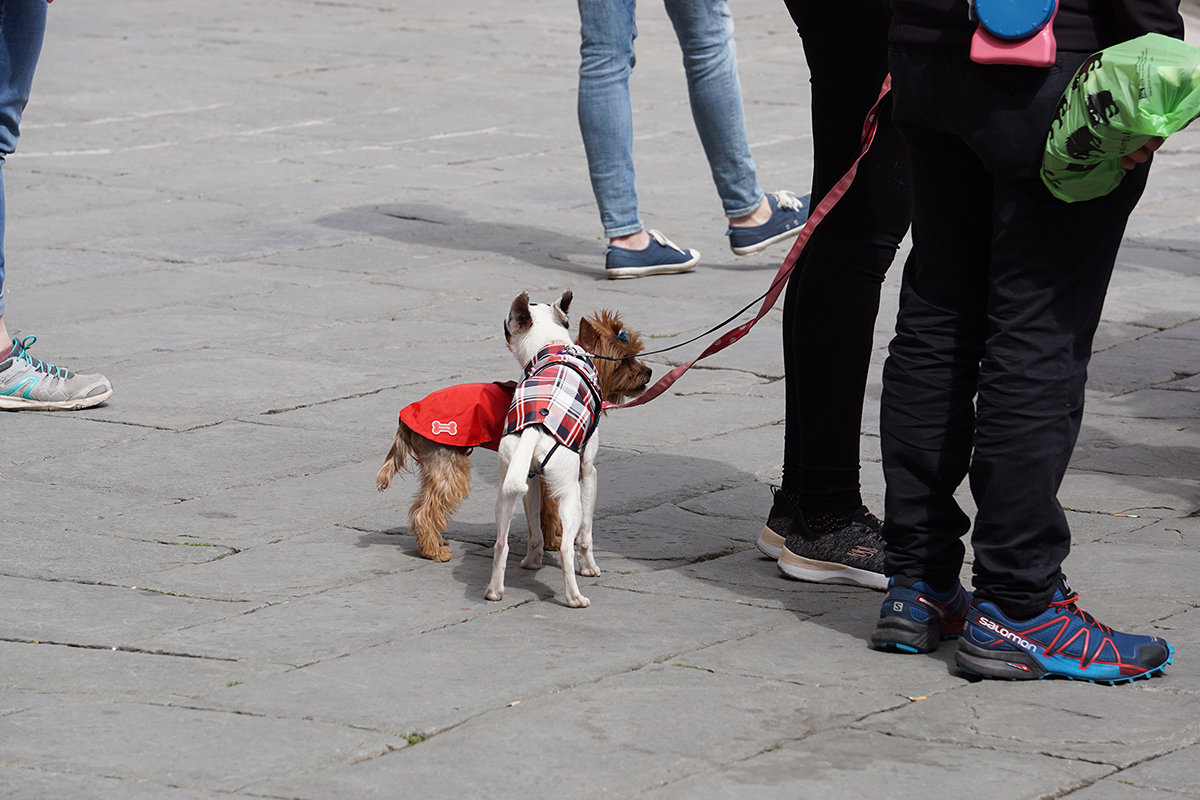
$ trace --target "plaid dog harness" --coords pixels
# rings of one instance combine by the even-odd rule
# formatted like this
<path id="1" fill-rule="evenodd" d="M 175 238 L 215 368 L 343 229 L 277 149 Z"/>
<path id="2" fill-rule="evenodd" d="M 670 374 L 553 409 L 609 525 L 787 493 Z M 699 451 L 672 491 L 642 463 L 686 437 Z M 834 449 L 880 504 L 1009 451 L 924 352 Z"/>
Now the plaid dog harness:
<path id="1" fill-rule="evenodd" d="M 539 352 L 524 369 L 525 379 L 517 386 L 504 428 L 505 435 L 536 424 L 544 426 L 557 442 L 541 464 L 543 468 L 554 451 L 560 444 L 579 454 L 597 426 L 601 402 L 598 374 L 590 357 L 575 345 L 550 345 Z"/>
<path id="2" fill-rule="evenodd" d="M 504 424 L 516 384 L 512 381 L 505 382 L 461 384 L 441 389 L 403 408 L 400 412 L 400 420 L 412 430 L 427 439 L 446 445 L 465 447 L 481 446 L 495 451 L 503 434 Z"/>

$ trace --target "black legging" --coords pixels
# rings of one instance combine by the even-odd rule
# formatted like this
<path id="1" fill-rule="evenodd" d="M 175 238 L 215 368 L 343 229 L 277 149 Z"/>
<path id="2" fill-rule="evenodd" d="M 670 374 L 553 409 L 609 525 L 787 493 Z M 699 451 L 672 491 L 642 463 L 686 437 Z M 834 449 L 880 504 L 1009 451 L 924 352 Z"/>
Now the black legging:
<path id="1" fill-rule="evenodd" d="M 910 223 L 910 192 L 906 151 L 891 122 L 890 101 L 885 101 L 873 147 L 861 164 L 852 187 L 816 229 L 787 286 L 783 313 L 786 408 L 783 490 L 798 499 L 801 510 L 823 512 L 856 509 L 860 504 L 859 455 L 862 409 L 881 284 Z M 810 74 L 814 169 L 812 191 L 813 207 L 837 183 L 858 155 L 864 118 L 875 101 L 887 70 L 887 14 L 880 0 L 784 0 L 802 39 Z"/>

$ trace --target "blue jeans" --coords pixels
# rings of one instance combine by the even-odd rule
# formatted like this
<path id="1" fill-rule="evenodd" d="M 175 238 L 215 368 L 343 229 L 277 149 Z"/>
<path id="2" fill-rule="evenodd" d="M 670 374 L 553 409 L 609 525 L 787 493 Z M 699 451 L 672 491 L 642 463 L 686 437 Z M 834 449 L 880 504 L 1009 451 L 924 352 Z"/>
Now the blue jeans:
<path id="1" fill-rule="evenodd" d="M 19 134 L 19 123 L 29 95 L 35 68 L 41 50 L 47 15 L 47 3 L 43 0 L 0 0 L 0 167 L 4 166 L 4 158 L 15 150 Z M 5 212 L 3 172 L 0 168 L 0 317 L 4 316 L 4 255 L 3 251 Z"/>
<path id="2" fill-rule="evenodd" d="M 636 37 L 635 0 L 578 0 L 581 22 L 581 60 L 578 97 L 578 114 L 593 188 L 607 238 L 630 235 L 644 229 L 638 210 L 633 159 L 633 125 L 628 80 L 635 64 L 634 41 Z M 693 118 L 703 146 L 727 217 L 745 216 L 757 209 L 763 198 L 747 140 L 737 68 L 732 18 L 725 0 L 663 0 L 682 50 Z"/>

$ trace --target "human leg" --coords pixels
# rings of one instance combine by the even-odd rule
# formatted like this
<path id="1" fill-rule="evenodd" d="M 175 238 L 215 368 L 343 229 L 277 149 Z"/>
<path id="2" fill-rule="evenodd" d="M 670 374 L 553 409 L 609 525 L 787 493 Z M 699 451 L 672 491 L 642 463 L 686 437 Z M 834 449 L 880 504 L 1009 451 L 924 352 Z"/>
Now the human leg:
<path id="1" fill-rule="evenodd" d="M 37 338 L 33 336 L 10 340 L 5 320 L 4 284 L 5 270 L 4 245 L 5 211 L 3 168 L 4 158 L 15 150 L 19 136 L 19 123 L 28 98 L 45 31 L 47 3 L 43 0 L 7 0 L 0 4 L 0 409 L 76 409 L 97 405 L 113 393 L 110 383 L 102 375 L 80 375 L 30 356 L 28 350 Z"/>
<path id="2" fill-rule="evenodd" d="M 644 228 L 638 211 L 633 158 L 633 127 L 629 88 L 629 77 L 635 64 L 634 41 L 636 37 L 635 0 L 577 0 L 581 21 L 581 62 L 579 72 L 577 111 L 594 194 L 598 203 L 605 235 L 610 238 L 625 237 L 639 232 Z"/>
<path id="3" fill-rule="evenodd" d="M 970 69 L 958 55 L 903 47 L 893 60 L 897 112 L 911 150 L 914 175 L 914 256 L 905 272 L 905 293 L 885 377 L 882 433 L 887 492 L 887 562 L 895 581 L 919 575 L 935 588 L 957 579 L 965 519 L 950 495 L 968 469 L 978 510 L 973 535 L 975 589 L 955 660 L 963 669 L 988 677 L 1023 679 L 1055 676 L 1116 684 L 1161 673 L 1173 656 L 1170 645 L 1156 637 L 1118 633 L 1081 610 L 1060 572 L 1071 538 L 1056 495 L 1077 436 L 1092 339 L 1126 220 L 1143 189 L 1145 167 L 1131 172 L 1119 188 L 1092 206 L 1055 201 L 1036 177 L 1037 154 L 1059 93 L 1085 54 L 1064 54 L 1051 72 Z M 965 245 L 959 271 L 976 280 L 984 274 L 984 291 L 957 291 L 944 267 L 936 284 L 922 280 L 939 273 L 939 249 L 957 232 Z M 976 179 L 973 191 L 950 192 L 949 180 L 965 173 L 971 159 L 992 185 Z M 939 351 L 937 316 L 963 319 L 950 350 Z M 978 207 L 963 220 L 949 216 L 969 198 Z M 925 193 L 939 166 L 944 172 L 939 193 Z M 1005 125 L 1000 117 L 1019 109 L 1022 125 Z M 927 103 L 928 86 L 937 86 L 940 103 Z M 940 153 L 927 148 L 940 140 Z"/>
<path id="4" fill-rule="evenodd" d="M 911 158 L 913 185 L 913 248 L 904 267 L 896 329 L 884 367 L 880 427 L 883 469 L 886 482 L 884 536 L 887 543 L 885 573 L 923 581 L 940 590 L 957 581 L 965 551 L 961 540 L 970 522 L 953 497 L 970 465 L 978 365 L 986 337 L 987 245 L 990 234 L 988 208 L 992 181 L 972 153 L 954 138 L 910 123 L 901 123 Z"/>
<path id="5" fill-rule="evenodd" d="M 759 209 L 764 200 L 764 194 L 758 184 L 755 164 L 748 144 L 737 68 L 732 16 L 725 0 L 665 0 L 665 7 L 673 25 L 682 51 L 693 119 L 707 157 L 726 217 L 732 218 L 750 215 Z"/>
<path id="6" fill-rule="evenodd" d="M 577 110 L 592 186 L 609 246 L 606 250 L 606 276 L 610 278 L 634 278 L 648 275 L 677 273 L 692 270 L 699 260 L 699 252 L 677 246 L 660 233 L 645 231 L 638 209 L 633 156 L 633 128 L 628 79 L 636 62 L 634 43 L 636 37 L 635 0 L 577 0 L 581 23 L 581 61 L 579 75 Z"/>
<path id="7" fill-rule="evenodd" d="M 1063 203 L 1052 198 L 1039 181 L 997 182 L 990 290 L 988 299 L 989 339 L 981 360 L 970 483 L 978 510 L 973 531 L 975 594 L 980 599 L 994 603 L 1012 619 L 1024 619 L 1045 611 L 1061 579 L 1060 566 L 1070 550 L 1070 530 L 1057 495 L 1081 426 L 1086 378 L 1093 339 L 1127 219 L 1142 193 L 1148 168 L 1131 170 L 1113 193 L 1086 203 Z"/>
<path id="8" fill-rule="evenodd" d="M 881 283 L 909 224 L 909 204 L 906 154 L 885 105 L 873 147 L 861 163 L 854 184 L 814 232 L 787 286 L 784 304 L 784 354 L 786 401 L 783 482 L 758 543 L 761 551 L 781 558 L 788 533 L 800 534 L 789 549 L 793 557 L 816 552 L 809 542 L 826 534 L 857 532 L 857 551 L 876 550 L 878 558 L 855 562 L 858 568 L 874 566 L 876 589 L 884 586 L 878 524 L 862 505 L 859 483 L 859 447 L 863 403 Z M 811 78 L 814 143 L 813 203 L 818 203 L 847 170 L 858 155 L 863 121 L 877 98 L 886 70 L 887 20 L 882 8 L 870 2 L 822 5 L 790 0 L 787 4 L 803 40 Z M 780 564 L 786 574 L 804 579 L 803 575 Z"/>
<path id="9" fill-rule="evenodd" d="M 42 0 L 13 0 L 0 4 L 0 348 L 4 348 L 8 341 L 8 332 L 3 322 L 5 307 L 3 284 L 5 275 L 4 240 L 5 207 L 3 185 L 3 165 L 5 157 L 14 152 L 19 136 L 19 125 L 23 111 L 28 101 L 34 73 L 43 41 L 46 19 L 46 3 Z"/>
<path id="10" fill-rule="evenodd" d="M 815 231 L 789 282 L 784 299 L 784 359 L 787 408 L 782 488 L 806 511 L 848 512 L 862 504 L 859 492 L 859 448 L 862 408 L 881 284 L 908 227 L 910 211 L 906 153 L 885 104 L 873 148 L 860 165 L 854 184 Z M 814 156 L 813 203 L 819 203 L 857 157 L 864 118 L 874 103 L 886 72 L 886 15 L 876 2 L 846 3 L 818 13 L 810 8 L 815 4 L 793 0 L 788 4 L 802 36 L 812 84 Z"/>

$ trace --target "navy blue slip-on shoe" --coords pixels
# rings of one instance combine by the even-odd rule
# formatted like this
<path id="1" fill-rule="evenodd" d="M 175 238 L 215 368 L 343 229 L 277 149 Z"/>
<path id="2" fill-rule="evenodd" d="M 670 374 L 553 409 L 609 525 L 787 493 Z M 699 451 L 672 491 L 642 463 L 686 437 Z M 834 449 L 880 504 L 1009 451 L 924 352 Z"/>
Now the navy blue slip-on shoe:
<path id="1" fill-rule="evenodd" d="M 962 633 L 971 596 L 956 579 L 952 587 L 944 591 L 936 591 L 926 582 L 895 575 L 890 580 L 887 594 L 881 606 L 879 620 L 872 635 L 871 644 L 877 649 L 908 653 L 925 653 L 934 651 L 942 640 L 958 638 Z"/>
<path id="2" fill-rule="evenodd" d="M 647 231 L 651 238 L 650 244 L 644 249 L 636 250 L 610 246 L 605 250 L 606 264 L 606 278 L 613 279 L 635 278 L 649 275 L 681 273 L 692 270 L 700 259 L 700 254 L 696 250 L 680 248 L 668 239 L 660 232 L 654 229 Z"/>
<path id="3" fill-rule="evenodd" d="M 810 195 L 799 197 L 786 189 L 766 195 L 772 211 L 771 219 L 759 226 L 730 226 L 725 234 L 729 236 L 732 252 L 738 255 L 750 255 L 761 251 L 780 241 L 797 236 L 808 219 Z"/>
<path id="4" fill-rule="evenodd" d="M 1046 610 L 1031 619 L 1023 621 L 1008 619 L 992 602 L 973 601 L 967 613 L 967 624 L 959 641 L 956 662 L 964 672 L 990 678 L 1025 680 L 1059 677 L 1108 685 L 1126 683 L 1160 674 L 1173 660 L 1174 650 L 1166 641 L 1157 637 L 1122 633 L 1102 624 L 1076 606 L 1077 594 L 1062 580 Z"/>

